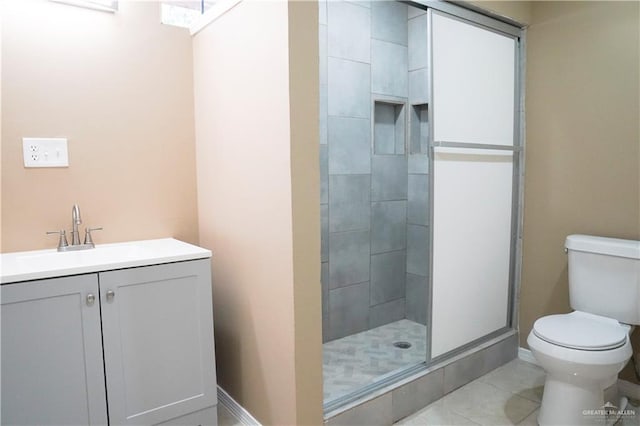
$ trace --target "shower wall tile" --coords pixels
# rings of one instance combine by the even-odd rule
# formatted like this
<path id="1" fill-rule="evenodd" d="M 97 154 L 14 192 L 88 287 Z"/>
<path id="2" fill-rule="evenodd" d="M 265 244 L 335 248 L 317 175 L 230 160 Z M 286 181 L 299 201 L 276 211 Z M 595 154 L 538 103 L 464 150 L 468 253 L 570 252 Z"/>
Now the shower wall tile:
<path id="1" fill-rule="evenodd" d="M 337 117 L 331 116 L 328 120 L 329 162 L 329 174 L 369 174 L 371 170 L 370 146 L 371 134 L 370 120 L 357 118 Z"/>
<path id="2" fill-rule="evenodd" d="M 321 187 L 320 196 L 320 203 L 324 204 L 328 203 L 328 146 L 325 144 L 319 146 L 320 166 L 320 183 Z"/>
<path id="3" fill-rule="evenodd" d="M 393 423 L 392 414 L 392 396 L 390 392 L 356 406 L 334 417 L 327 420 L 325 426 L 365 426 L 390 425 Z"/>
<path id="4" fill-rule="evenodd" d="M 411 174 L 427 174 L 429 171 L 429 160 L 427 154 L 410 154 L 408 157 L 408 172 Z"/>
<path id="5" fill-rule="evenodd" d="M 444 369 L 439 369 L 406 384 L 406 385 L 397 388 L 392 391 L 392 403 L 393 421 L 395 422 L 403 418 L 420 410 L 440 398 L 444 395 L 444 387 L 443 383 L 444 379 Z"/>
<path id="6" fill-rule="evenodd" d="M 372 163 L 372 194 L 371 196 L 373 201 L 393 200 L 400 200 L 407 199 L 407 160 L 405 155 L 386 155 L 384 156 L 373 156 Z"/>
<path id="7" fill-rule="evenodd" d="M 408 37 L 407 33 L 408 17 L 407 5 L 396 1 L 383 0 L 381 1 L 374 1 L 371 5 L 371 15 L 372 19 L 371 30 L 371 38 L 399 44 L 406 46 Z"/>
<path id="8" fill-rule="evenodd" d="M 469 355 L 444 367 L 444 390 L 445 394 L 450 392 L 462 386 L 496 368 L 516 358 L 518 351 L 518 334 L 514 334 L 484 349 Z"/>
<path id="9" fill-rule="evenodd" d="M 328 299 L 329 291 L 329 262 L 321 262 L 321 282 L 323 299 L 322 302 L 322 313 L 328 313 L 329 309 L 329 297 Z"/>
<path id="10" fill-rule="evenodd" d="M 345 0 L 348 2 L 352 4 L 358 5 L 358 6 L 367 8 L 371 8 L 371 2 L 374 1 L 378 1 L 376 0 L 369 1 L 359 0 Z"/>
<path id="11" fill-rule="evenodd" d="M 426 226 L 429 224 L 429 176 L 425 174 L 412 174 L 408 176 L 408 212 L 407 219 L 408 223 Z"/>
<path id="12" fill-rule="evenodd" d="M 487 348 L 483 352 L 483 370 L 486 372 L 493 370 L 498 367 L 505 364 L 518 357 L 518 349 L 519 347 L 518 336 L 515 334 Z"/>
<path id="13" fill-rule="evenodd" d="M 321 204 L 320 208 L 321 216 L 321 261 L 325 262 L 329 260 L 329 219 L 328 204 Z"/>
<path id="14" fill-rule="evenodd" d="M 428 151 L 429 132 L 430 132 L 429 126 L 428 107 L 422 106 L 423 107 L 415 108 L 414 111 L 419 110 L 419 114 L 415 114 L 419 119 L 419 127 L 420 137 L 418 143 L 420 153 L 427 153 Z"/>
<path id="15" fill-rule="evenodd" d="M 328 57 L 328 114 L 334 116 L 343 116 L 359 118 L 370 118 L 370 65 L 364 63 Z"/>
<path id="16" fill-rule="evenodd" d="M 328 262 L 322 262 L 321 265 L 321 276 L 322 298 L 322 328 L 323 342 L 328 341 L 329 333 L 329 269 Z"/>
<path id="17" fill-rule="evenodd" d="M 406 279 L 406 318 L 410 320 L 421 324 L 426 325 L 427 315 L 428 280 L 427 277 L 412 274 L 407 274 Z"/>
<path id="18" fill-rule="evenodd" d="M 406 250 L 373 255 L 371 257 L 371 278 L 370 305 L 372 306 L 397 299 L 405 297 L 406 261 Z"/>
<path id="19" fill-rule="evenodd" d="M 329 1 L 328 6 L 328 56 L 369 63 L 370 57 L 371 17 L 371 11 L 358 5 L 346 2 L 338 1 Z"/>
<path id="20" fill-rule="evenodd" d="M 403 298 L 370 307 L 369 314 L 369 329 L 375 328 L 395 321 L 398 321 L 405 318 L 405 299 Z"/>
<path id="21" fill-rule="evenodd" d="M 366 230 L 364 231 L 358 231 L 335 233 L 331 233 L 329 237 L 329 268 L 330 288 L 333 289 L 357 283 L 361 283 L 369 280 L 370 274 L 370 232 Z M 369 296 L 367 292 L 366 300 L 368 305 Z"/>
<path id="22" fill-rule="evenodd" d="M 328 98 L 328 86 L 320 86 L 319 91 L 319 110 L 320 142 L 321 145 L 326 145 L 328 140 L 328 104 L 327 106 Z"/>
<path id="23" fill-rule="evenodd" d="M 329 340 L 332 340 L 363 331 L 368 329 L 369 317 L 369 307 L 368 303 L 369 283 L 365 282 L 329 291 Z"/>
<path id="24" fill-rule="evenodd" d="M 327 36 L 328 30 L 327 25 L 319 25 L 318 31 L 319 35 L 319 80 L 321 86 L 327 86 L 327 61 L 328 57 L 327 52 Z"/>
<path id="25" fill-rule="evenodd" d="M 328 107 L 327 102 L 328 90 L 327 39 L 327 25 L 319 25 L 319 99 L 319 112 L 320 116 L 319 120 L 320 134 L 320 144 L 327 144 L 327 125 Z M 318 3 L 320 11 L 324 10 L 326 14 L 326 1 L 322 1 Z"/>
<path id="26" fill-rule="evenodd" d="M 413 274 L 424 276 L 428 276 L 428 261 L 429 257 L 428 248 L 429 238 L 428 229 L 426 226 L 414 225 L 409 224 L 407 227 L 407 272 Z"/>
<path id="27" fill-rule="evenodd" d="M 329 228 L 330 232 L 348 231 L 362 229 L 368 229 L 370 225 L 370 175 L 329 175 Z"/>
<path id="28" fill-rule="evenodd" d="M 460 387 L 485 374 L 483 366 L 484 362 L 484 351 L 479 351 L 448 365 L 444 367 L 444 393 L 446 394 Z"/>
<path id="29" fill-rule="evenodd" d="M 404 155 L 411 104 L 428 103 L 427 58 L 427 16 L 424 10 L 393 1 L 332 1 L 319 0 L 321 214 L 321 245 L 323 296 L 323 340 L 331 340 L 406 317 L 422 323 L 426 322 L 426 288 L 428 268 L 428 157 L 426 153 Z M 387 108 L 372 108 L 372 99 L 393 99 Z M 409 103 L 402 109 L 392 103 L 397 101 Z M 401 410 L 394 405 L 394 417 Z"/>
<path id="30" fill-rule="evenodd" d="M 319 20 L 319 24 L 322 25 L 327 25 L 327 0 L 318 0 L 319 13 L 318 14 Z"/>
<path id="31" fill-rule="evenodd" d="M 405 249 L 407 244 L 406 237 L 406 201 L 383 201 L 371 203 L 372 218 L 371 233 L 371 253 L 380 253 Z"/>
<path id="32" fill-rule="evenodd" d="M 375 93 L 407 98 L 408 94 L 407 55 L 407 47 L 396 44 L 373 39 L 371 42 L 371 84 L 372 82 L 371 91 Z"/>
<path id="33" fill-rule="evenodd" d="M 409 101 L 413 104 L 417 104 L 428 103 L 429 98 L 428 87 L 428 74 L 426 68 L 416 70 L 408 72 L 409 78 Z"/>
<path id="34" fill-rule="evenodd" d="M 409 71 L 428 67 L 427 46 L 427 15 L 423 14 L 409 20 L 408 27 L 408 67 Z"/>
<path id="35" fill-rule="evenodd" d="M 396 112 L 400 111 L 396 115 L 395 138 L 395 153 L 404 155 L 405 153 L 406 138 L 407 134 L 406 115 L 406 107 L 402 106 L 396 108 Z"/>

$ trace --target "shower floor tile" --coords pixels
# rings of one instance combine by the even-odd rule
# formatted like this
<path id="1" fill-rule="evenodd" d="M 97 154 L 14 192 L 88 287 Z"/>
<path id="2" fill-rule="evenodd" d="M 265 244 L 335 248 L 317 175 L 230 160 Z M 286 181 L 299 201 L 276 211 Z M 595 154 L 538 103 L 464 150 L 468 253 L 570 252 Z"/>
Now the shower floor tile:
<path id="1" fill-rule="evenodd" d="M 403 319 L 380 327 L 323 343 L 324 403 L 328 402 L 364 387 L 400 370 L 424 362 L 426 358 L 426 326 L 409 320 Z M 411 344 L 411 348 L 403 349 L 393 346 L 394 342 L 407 342 Z"/>

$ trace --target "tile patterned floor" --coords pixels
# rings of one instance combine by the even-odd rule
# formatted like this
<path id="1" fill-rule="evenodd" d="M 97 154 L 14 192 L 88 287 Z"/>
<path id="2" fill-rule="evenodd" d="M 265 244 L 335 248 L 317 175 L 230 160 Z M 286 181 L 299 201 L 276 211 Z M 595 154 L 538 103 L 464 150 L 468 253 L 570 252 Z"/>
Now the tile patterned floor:
<path id="1" fill-rule="evenodd" d="M 416 426 L 431 425 L 487 425 L 496 426 L 507 425 L 536 426 L 544 382 L 544 371 L 535 365 L 516 359 L 449 394 L 418 412 L 396 423 L 396 425 Z M 242 426 L 242 422 L 221 404 L 218 404 L 218 426 Z M 640 401 L 633 401 L 628 408 L 635 410 L 637 416 L 624 418 L 617 422 L 614 426 L 640 426 Z"/>
<path id="2" fill-rule="evenodd" d="M 424 362 L 426 358 L 426 327 L 418 323 L 404 319 L 380 327 L 328 342 L 324 343 L 323 350 L 324 399 L 325 403 L 352 392 L 376 381 L 399 370 Z M 399 341 L 409 342 L 412 346 L 407 349 L 399 349 L 392 344 Z"/>
<path id="3" fill-rule="evenodd" d="M 396 423 L 396 425 L 418 426 L 419 425 L 515 425 L 532 426 L 536 425 L 544 384 L 544 370 L 534 365 L 517 359 L 485 375 L 449 394 L 418 412 Z M 629 409 L 635 409 L 637 415 L 633 418 L 627 417 L 617 422 L 616 426 L 640 425 L 640 409 L 637 401 L 633 401 Z"/>

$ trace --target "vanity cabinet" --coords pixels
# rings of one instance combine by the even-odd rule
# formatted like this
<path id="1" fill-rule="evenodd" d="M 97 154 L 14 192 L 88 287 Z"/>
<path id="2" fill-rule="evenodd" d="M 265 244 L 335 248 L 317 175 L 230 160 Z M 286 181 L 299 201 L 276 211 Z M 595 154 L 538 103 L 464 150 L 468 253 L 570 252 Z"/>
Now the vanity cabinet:
<path id="1" fill-rule="evenodd" d="M 156 424 L 215 405 L 217 400 L 215 369 L 209 259 L 141 268 L 133 268 L 99 273 L 105 367 L 110 420 L 112 424 Z"/>
<path id="2" fill-rule="evenodd" d="M 214 352 L 210 267 L 210 259 L 195 260 L 93 273 L 67 277 L 7 284 L 1 287 L 2 353 L 2 424 L 145 424 L 215 425 L 217 395 Z"/>
<path id="3" fill-rule="evenodd" d="M 3 425 L 44 425 L 49 424 L 64 425 L 107 424 L 106 401 L 97 274 L 92 274 L 3 285 L 0 289 L 1 307 L 1 413 Z M 92 295 L 95 299 L 93 303 L 88 303 Z"/>

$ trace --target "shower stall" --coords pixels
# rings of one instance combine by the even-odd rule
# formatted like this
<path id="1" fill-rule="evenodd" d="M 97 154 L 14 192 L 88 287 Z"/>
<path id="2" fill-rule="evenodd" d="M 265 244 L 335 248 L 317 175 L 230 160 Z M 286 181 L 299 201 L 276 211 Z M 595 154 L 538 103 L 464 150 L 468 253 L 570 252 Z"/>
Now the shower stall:
<path id="1" fill-rule="evenodd" d="M 519 209 L 521 168 L 519 64 L 521 41 L 520 27 L 444 2 L 424 4 L 394 1 L 319 1 L 320 106 L 321 244 L 324 399 L 326 413 L 368 394 L 448 361 L 497 337 L 514 334 L 514 292 L 518 270 L 520 223 Z"/>

